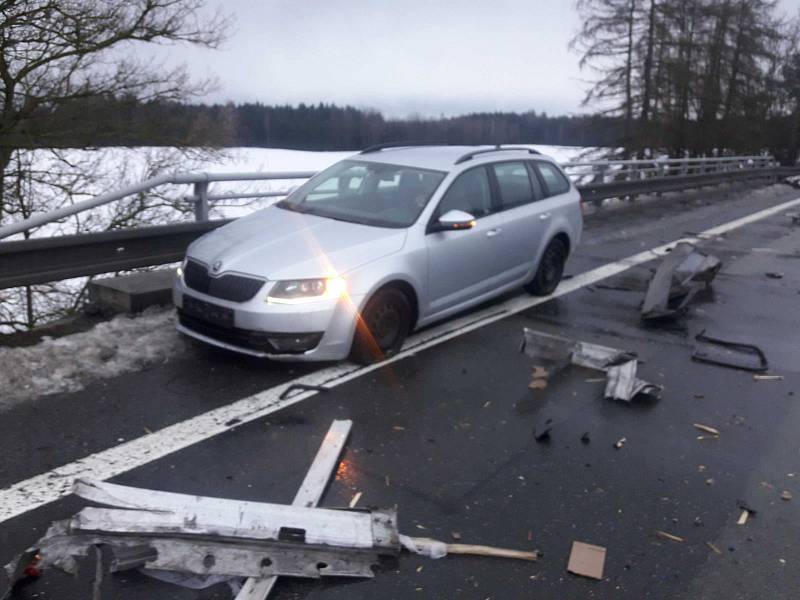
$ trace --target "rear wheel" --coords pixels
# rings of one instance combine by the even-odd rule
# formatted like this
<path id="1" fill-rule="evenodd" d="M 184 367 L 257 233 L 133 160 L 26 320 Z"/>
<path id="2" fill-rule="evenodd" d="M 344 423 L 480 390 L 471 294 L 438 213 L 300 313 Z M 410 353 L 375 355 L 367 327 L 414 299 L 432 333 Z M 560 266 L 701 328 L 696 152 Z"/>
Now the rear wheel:
<path id="1" fill-rule="evenodd" d="M 371 364 L 392 356 L 400 350 L 411 327 L 412 311 L 410 302 L 403 292 L 395 288 L 385 288 L 378 291 L 367 303 L 358 319 L 355 336 L 350 357 L 356 362 L 362 364 Z"/>
<path id="2" fill-rule="evenodd" d="M 561 239 L 555 238 L 547 246 L 542 256 L 536 272 L 533 279 L 524 286 L 527 291 L 534 295 L 543 296 L 551 294 L 557 287 L 561 280 L 567 255 L 567 248 L 565 243 Z"/>

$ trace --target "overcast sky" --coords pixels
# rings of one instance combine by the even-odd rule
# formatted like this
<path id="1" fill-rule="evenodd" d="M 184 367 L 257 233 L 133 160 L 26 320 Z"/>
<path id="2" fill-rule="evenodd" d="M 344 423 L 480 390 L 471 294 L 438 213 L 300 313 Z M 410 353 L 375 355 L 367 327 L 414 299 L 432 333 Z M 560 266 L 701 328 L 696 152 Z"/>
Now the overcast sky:
<path id="1" fill-rule="evenodd" d="M 209 8 L 220 7 L 234 18 L 233 33 L 221 50 L 211 51 L 183 47 L 171 49 L 171 60 L 185 62 L 196 76 L 216 76 L 220 88 L 205 101 L 259 101 L 267 104 L 332 102 L 374 108 L 393 116 L 455 114 L 480 110 L 533 110 L 559 114 L 579 112 L 584 89 L 577 54 L 567 48 L 579 25 L 573 0 L 207 0 Z M 780 0 L 785 10 L 797 10 L 800 0 Z"/>

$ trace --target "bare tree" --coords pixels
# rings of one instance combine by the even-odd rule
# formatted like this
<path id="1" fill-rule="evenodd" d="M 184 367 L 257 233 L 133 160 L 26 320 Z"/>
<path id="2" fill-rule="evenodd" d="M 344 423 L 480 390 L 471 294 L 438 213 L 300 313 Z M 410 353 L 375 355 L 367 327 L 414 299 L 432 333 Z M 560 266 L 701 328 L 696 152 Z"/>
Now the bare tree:
<path id="1" fill-rule="evenodd" d="M 5 175 L 15 150 L 30 147 L 32 142 L 26 131 L 31 119 L 50 117 L 60 106 L 77 99 L 105 96 L 125 95 L 140 101 L 159 99 L 181 99 L 204 90 L 207 83 L 192 84 L 183 67 L 170 68 L 129 58 L 135 54 L 135 46 L 141 44 L 189 43 L 215 48 L 221 41 L 227 29 L 227 21 L 218 13 L 203 18 L 204 0 L 29 0 L 0 0 L 0 178 L 0 222 L 5 208 Z M 69 134 L 70 123 L 52 123 L 47 145 L 58 147 Z"/>
<path id="2" fill-rule="evenodd" d="M 93 153 L 62 149 L 72 144 L 81 122 L 64 117 L 71 105 L 88 105 L 89 101 L 123 97 L 131 102 L 180 101 L 208 91 L 211 81 L 191 81 L 184 67 L 166 67 L 163 63 L 135 58 L 138 46 L 186 43 L 213 48 L 222 42 L 230 23 L 220 12 L 208 12 L 202 0 L 0 0 L 0 222 L 24 219 L 34 213 L 63 205 L 122 184 L 127 177 L 146 177 L 186 161 L 194 151 L 158 150 L 145 157 L 145 168 L 128 166 L 109 158 L 110 149 Z M 31 327 L 76 306 L 82 297 L 86 280 L 6 290 L 0 298 L 0 324 L 10 328 Z M 173 200 L 151 196 L 131 198 L 106 210 L 73 217 L 56 226 L 23 235 L 86 232 L 168 220 L 164 209 Z M 142 128 L 142 123 L 128 123 L 131 132 Z M 107 169 L 115 168 L 114 177 L 108 177 Z"/>
<path id="3" fill-rule="evenodd" d="M 674 155 L 761 151 L 769 145 L 768 126 L 779 100 L 774 88 L 777 59 L 785 32 L 777 16 L 777 1 L 771 0 L 578 0 L 577 6 L 585 22 L 573 45 L 583 52 L 581 64 L 592 68 L 598 75 L 587 93 L 586 102 L 600 101 L 600 110 L 623 118 L 625 133 L 622 140 L 628 152 L 643 155 L 647 149 L 669 152 Z"/>
<path id="4" fill-rule="evenodd" d="M 590 68 L 596 74 L 584 99 L 584 105 L 598 103 L 603 114 L 623 117 L 625 131 L 622 142 L 629 149 L 633 133 L 634 113 L 634 58 L 636 41 L 638 34 L 642 0 L 578 0 L 576 5 L 583 22 L 582 28 L 571 42 L 571 47 L 581 52 L 580 66 Z"/>

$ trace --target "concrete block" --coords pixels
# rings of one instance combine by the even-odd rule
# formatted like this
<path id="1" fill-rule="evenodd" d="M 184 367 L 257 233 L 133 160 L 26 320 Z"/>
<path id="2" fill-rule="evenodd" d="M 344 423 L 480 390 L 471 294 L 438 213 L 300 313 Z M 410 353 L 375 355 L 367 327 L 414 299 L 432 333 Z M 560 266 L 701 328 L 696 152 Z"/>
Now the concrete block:
<path id="1" fill-rule="evenodd" d="M 90 301 L 103 308 L 107 308 L 120 313 L 134 313 L 139 312 L 150 306 L 171 304 L 172 298 L 171 290 L 176 276 L 174 269 L 163 269 L 147 272 L 121 276 L 97 279 L 90 283 L 88 289 Z"/>

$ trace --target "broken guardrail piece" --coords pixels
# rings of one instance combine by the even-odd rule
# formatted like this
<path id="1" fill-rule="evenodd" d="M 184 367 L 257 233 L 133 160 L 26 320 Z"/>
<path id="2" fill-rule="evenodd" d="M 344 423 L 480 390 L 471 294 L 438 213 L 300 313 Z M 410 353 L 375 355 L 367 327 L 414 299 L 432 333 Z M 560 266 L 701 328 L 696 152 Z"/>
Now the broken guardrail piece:
<path id="1" fill-rule="evenodd" d="M 640 395 L 658 397 L 663 387 L 636 378 L 637 361 L 636 355 L 630 352 L 587 342 L 577 341 L 536 331 L 528 328 L 524 328 L 521 350 L 532 358 L 547 365 L 553 369 L 560 369 L 570 364 L 605 371 L 606 377 L 605 398 L 629 401 Z"/>
<path id="2" fill-rule="evenodd" d="M 755 372 L 765 372 L 769 366 L 766 356 L 759 347 L 751 344 L 737 342 L 706 336 L 705 329 L 694 337 L 698 343 L 693 349 L 691 357 L 693 360 Z"/>
<path id="3" fill-rule="evenodd" d="M 74 489 L 75 495 L 122 508 L 85 508 L 70 520 L 54 523 L 36 546 L 7 568 L 9 575 L 20 573 L 20 561 L 30 560 L 31 552 L 40 556 L 39 567 L 55 566 L 69 573 L 75 573 L 75 556 L 86 556 L 90 546 L 104 545 L 116 550 L 115 568 L 144 568 L 206 576 L 218 575 L 262 578 L 277 575 L 317 578 L 324 576 L 374 577 L 372 566 L 380 563 L 381 556 L 397 555 L 400 550 L 395 510 L 352 511 L 312 508 L 194 496 L 134 488 L 101 482 L 78 480 Z"/>
<path id="4" fill-rule="evenodd" d="M 607 381 L 605 391 L 605 397 L 615 399 L 629 401 L 633 398 L 641 394 L 646 396 L 657 397 L 661 391 L 661 387 L 642 380 L 636 377 L 637 363 L 636 358 L 619 365 L 614 365 L 606 368 Z"/>
<path id="5" fill-rule="evenodd" d="M 694 245 L 688 242 L 679 242 L 664 258 L 659 265 L 650 282 L 641 309 L 641 316 L 646 322 L 673 318 L 684 313 L 688 304 L 698 291 L 706 288 L 716 275 L 721 267 L 721 262 L 716 257 L 698 252 Z"/>
<path id="6" fill-rule="evenodd" d="M 196 496 L 136 488 L 78 478 L 72 489 L 77 496 L 112 508 L 87 507 L 68 520 L 54 522 L 40 541 L 5 566 L 10 580 L 6 598 L 20 579 L 38 575 L 51 565 L 74 575 L 77 571 L 76 557 L 86 556 L 100 545 L 109 548 L 112 556 L 110 571 L 140 569 L 158 579 L 196 589 L 227 581 L 235 591 L 241 578 L 248 578 L 236 596 L 237 600 L 266 600 L 278 575 L 315 578 L 326 576 L 374 577 L 373 567 L 385 557 L 398 555 L 401 547 L 410 547 L 400 539 L 412 540 L 418 548 L 433 545 L 447 554 L 469 554 L 535 560 L 539 553 L 464 544 L 448 544 L 399 535 L 395 510 L 338 510 L 313 508 L 320 500 L 335 468 L 353 422 L 346 420 L 332 424 L 291 506 Z M 98 558 L 98 574 L 103 572 Z"/>

